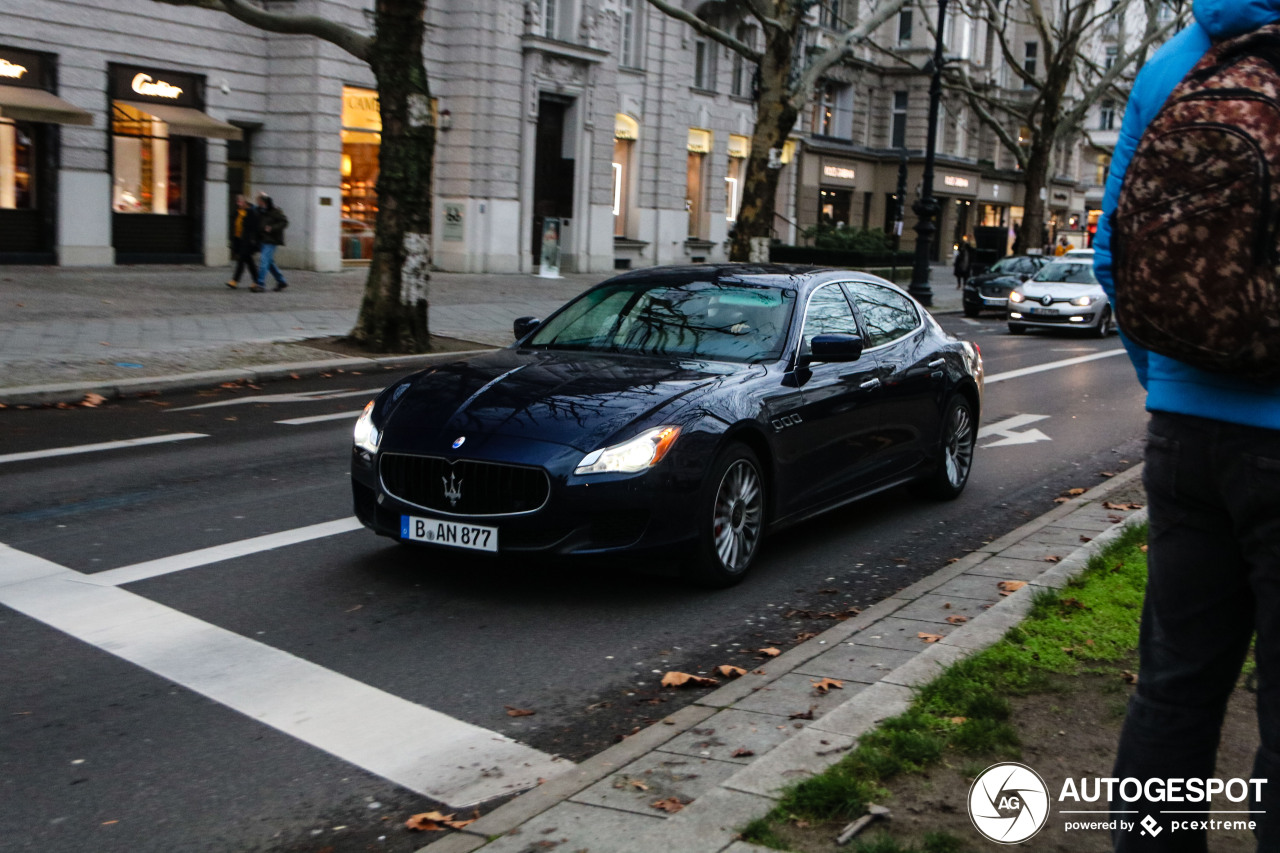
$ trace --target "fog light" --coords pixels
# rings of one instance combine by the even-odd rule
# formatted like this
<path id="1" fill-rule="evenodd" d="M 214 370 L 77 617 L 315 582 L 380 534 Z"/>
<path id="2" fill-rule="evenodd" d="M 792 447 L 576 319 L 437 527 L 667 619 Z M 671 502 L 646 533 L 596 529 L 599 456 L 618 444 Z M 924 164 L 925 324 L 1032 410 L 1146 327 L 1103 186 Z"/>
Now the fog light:
<path id="1" fill-rule="evenodd" d="M 1012 319 L 1023 319 L 1023 314 L 1016 312 L 1011 312 L 1008 316 Z"/>
<path id="2" fill-rule="evenodd" d="M 1084 322 L 1085 318 L 1081 316 L 1069 316 L 1069 322 Z"/>

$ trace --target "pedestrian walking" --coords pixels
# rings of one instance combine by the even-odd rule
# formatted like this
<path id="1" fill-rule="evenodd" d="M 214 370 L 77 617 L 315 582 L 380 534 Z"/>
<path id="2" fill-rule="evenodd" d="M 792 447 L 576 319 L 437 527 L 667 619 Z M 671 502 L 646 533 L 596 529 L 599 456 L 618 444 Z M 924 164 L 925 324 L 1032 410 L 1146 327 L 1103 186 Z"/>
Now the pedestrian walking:
<path id="1" fill-rule="evenodd" d="M 1260 739 L 1251 778 L 1268 781 L 1249 788 L 1253 802 L 1224 808 L 1247 810 L 1256 823 L 1257 850 L 1280 851 L 1280 383 L 1239 366 L 1209 365 L 1195 349 L 1183 350 L 1150 335 L 1147 324 L 1166 321 L 1169 313 L 1146 319 L 1125 305 L 1172 298 L 1169 308 L 1182 313 L 1175 327 L 1191 337 L 1216 335 L 1224 316 L 1251 319 L 1250 311 L 1224 310 L 1239 281 L 1270 286 L 1238 290 L 1263 322 L 1275 315 L 1264 294 L 1275 290 L 1274 244 L 1222 226 L 1232 215 L 1251 217 L 1249 233 L 1275 240 L 1273 226 L 1242 196 L 1218 203 L 1227 183 L 1219 175 L 1249 174 L 1239 188 L 1246 196 L 1264 183 L 1252 179 L 1253 171 L 1232 172 L 1241 157 L 1263 157 L 1280 134 L 1268 91 L 1279 74 L 1268 57 L 1280 49 L 1280 0 L 1195 0 L 1195 22 L 1172 38 L 1145 65 L 1136 77 L 1112 160 L 1094 246 L 1096 275 L 1117 308 L 1122 337 L 1145 392 L 1150 415 L 1144 474 L 1149 509 L 1148 578 L 1139 642 L 1140 672 L 1119 742 L 1113 777 L 1140 780 L 1142 796 L 1137 802 L 1112 796 L 1111 809 L 1147 830 L 1112 831 L 1115 851 L 1204 851 L 1211 846 L 1205 829 L 1172 829 L 1164 809 L 1209 809 L 1210 803 L 1171 805 L 1146 780 L 1169 780 L 1171 786 L 1213 778 L 1224 713 L 1256 630 L 1257 715 Z M 1179 153 L 1172 141 L 1191 137 L 1171 132 L 1172 122 L 1200 121 L 1201 132 Z M 1261 138 L 1264 144 L 1247 152 L 1219 142 Z M 1174 157 L 1202 158 L 1197 168 L 1173 168 Z M 1239 116 L 1267 115 L 1248 128 Z M 1142 215 L 1137 214 L 1140 194 L 1148 194 Z M 1177 227 L 1158 227 L 1182 215 Z"/>
<path id="2" fill-rule="evenodd" d="M 236 199 L 237 213 L 232 227 L 231 250 L 235 265 L 232 277 L 226 283 L 229 288 L 237 288 L 242 275 L 247 269 L 251 284 L 257 283 L 258 267 L 253 255 L 258 251 L 258 240 L 260 228 L 260 218 L 257 210 L 243 194 L 237 194 Z"/>
<path id="3" fill-rule="evenodd" d="M 255 285 L 251 290 L 255 292 L 264 292 L 266 278 L 269 272 L 276 282 L 275 291 L 281 291 L 289 286 L 274 260 L 276 248 L 285 245 L 285 231 L 289 223 L 288 218 L 282 210 L 275 205 L 271 196 L 260 192 L 257 198 L 261 225 L 260 230 L 261 252 Z"/>
<path id="4" fill-rule="evenodd" d="M 962 237 L 957 248 L 953 265 L 953 270 L 957 280 L 956 289 L 962 288 L 969 278 L 972 267 L 972 249 L 967 239 Z"/>
<path id="5" fill-rule="evenodd" d="M 1066 236 L 1061 236 L 1054 250 L 1054 256 L 1064 256 L 1071 248 L 1070 242 Z"/>

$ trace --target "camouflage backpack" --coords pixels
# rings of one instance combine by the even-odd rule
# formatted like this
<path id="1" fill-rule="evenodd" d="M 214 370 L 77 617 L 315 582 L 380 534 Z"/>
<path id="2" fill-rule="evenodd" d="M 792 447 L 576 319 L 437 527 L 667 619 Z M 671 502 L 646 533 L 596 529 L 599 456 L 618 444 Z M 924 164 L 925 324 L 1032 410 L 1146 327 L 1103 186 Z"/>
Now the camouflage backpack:
<path id="1" fill-rule="evenodd" d="M 1116 316 L 1121 329 L 1143 347 L 1202 369 L 1264 380 L 1280 380 L 1280 80 L 1280 25 L 1271 25 L 1214 46 L 1174 90 L 1146 130 L 1127 170 L 1113 221 L 1113 268 Z"/>

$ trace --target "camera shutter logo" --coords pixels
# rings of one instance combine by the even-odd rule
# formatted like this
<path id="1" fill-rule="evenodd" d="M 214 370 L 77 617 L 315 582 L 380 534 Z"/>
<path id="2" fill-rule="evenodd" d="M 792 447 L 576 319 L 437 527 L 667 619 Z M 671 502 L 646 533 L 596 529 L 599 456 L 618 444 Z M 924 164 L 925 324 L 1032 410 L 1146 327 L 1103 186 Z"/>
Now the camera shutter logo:
<path id="1" fill-rule="evenodd" d="M 969 815 L 974 826 L 986 839 L 1003 844 L 1015 844 L 1031 838 L 1043 828 L 1049 816 L 1050 798 L 1046 784 L 1036 771 L 1024 765 L 1013 762 L 1005 762 L 991 766 L 978 776 L 971 787 L 968 800 Z"/>

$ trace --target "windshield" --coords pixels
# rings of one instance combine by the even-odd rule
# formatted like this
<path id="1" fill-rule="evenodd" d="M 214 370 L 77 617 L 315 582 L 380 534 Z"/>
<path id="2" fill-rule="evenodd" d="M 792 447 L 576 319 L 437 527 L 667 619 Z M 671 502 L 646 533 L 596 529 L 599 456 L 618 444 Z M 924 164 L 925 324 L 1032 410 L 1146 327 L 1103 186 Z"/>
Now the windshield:
<path id="1" fill-rule="evenodd" d="M 1066 262 L 1061 261 L 1048 263 L 1031 279 L 1036 282 L 1059 282 L 1077 284 L 1097 284 L 1091 262 Z"/>
<path id="2" fill-rule="evenodd" d="M 794 290 L 744 285 L 695 282 L 678 285 L 640 280 L 603 285 L 585 293 L 540 327 L 525 345 L 539 348 L 665 356 L 741 362 L 777 359 L 781 355 L 795 300 Z"/>

